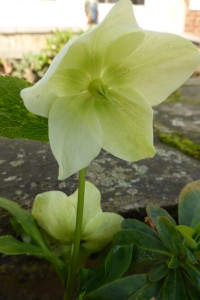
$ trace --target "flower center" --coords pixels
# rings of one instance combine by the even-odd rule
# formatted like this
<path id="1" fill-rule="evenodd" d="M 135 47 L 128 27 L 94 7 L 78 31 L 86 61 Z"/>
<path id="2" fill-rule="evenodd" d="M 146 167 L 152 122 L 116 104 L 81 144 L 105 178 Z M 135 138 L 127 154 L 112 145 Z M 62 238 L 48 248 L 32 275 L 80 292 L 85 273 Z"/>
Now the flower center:
<path id="1" fill-rule="evenodd" d="M 100 79 L 95 79 L 97 80 L 94 80 L 90 83 L 88 88 L 90 92 L 93 96 L 102 96 L 106 98 L 107 96 L 108 86 L 104 84 L 103 83 Z"/>

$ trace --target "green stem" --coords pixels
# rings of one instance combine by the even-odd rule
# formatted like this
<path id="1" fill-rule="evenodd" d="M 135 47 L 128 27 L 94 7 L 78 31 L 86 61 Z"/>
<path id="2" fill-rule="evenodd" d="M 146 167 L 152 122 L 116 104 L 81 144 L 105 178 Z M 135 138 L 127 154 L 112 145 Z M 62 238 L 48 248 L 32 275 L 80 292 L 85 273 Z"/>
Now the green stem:
<path id="1" fill-rule="evenodd" d="M 72 300 L 73 298 L 73 293 L 75 284 L 75 280 L 77 269 L 78 260 L 79 256 L 80 245 L 82 226 L 83 213 L 84 203 L 85 181 L 86 169 L 83 169 L 79 171 L 79 176 L 78 197 L 78 203 L 77 208 L 76 221 L 75 238 L 72 250 L 71 258 L 70 260 L 68 277 L 67 286 L 64 293 L 64 300 Z"/>

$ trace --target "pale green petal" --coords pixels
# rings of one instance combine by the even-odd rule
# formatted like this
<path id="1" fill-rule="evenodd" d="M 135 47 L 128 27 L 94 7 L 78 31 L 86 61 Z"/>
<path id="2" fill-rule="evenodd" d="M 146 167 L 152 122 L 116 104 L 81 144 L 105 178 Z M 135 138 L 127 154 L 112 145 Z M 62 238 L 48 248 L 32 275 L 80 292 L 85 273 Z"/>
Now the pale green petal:
<path id="1" fill-rule="evenodd" d="M 79 70 L 84 73 L 87 74 L 86 77 L 88 81 L 94 78 L 98 77 L 99 71 L 101 69 L 102 65 L 102 60 L 104 56 L 98 50 L 94 49 L 93 39 L 95 36 L 92 31 L 84 34 L 79 37 L 69 50 L 66 56 L 63 58 L 62 63 L 57 71 L 57 72 L 61 72 L 65 75 L 66 70 L 71 69 L 75 70 Z"/>
<path id="2" fill-rule="evenodd" d="M 84 231 L 84 229 L 88 222 L 93 218 L 99 214 L 102 213 L 101 204 L 101 195 L 99 191 L 96 187 L 96 186 L 91 183 L 87 181 L 85 183 L 84 206 L 83 217 L 82 227 L 82 231 Z M 69 200 L 74 207 L 75 211 L 77 210 L 78 190 L 78 188 L 69 198 Z"/>
<path id="3" fill-rule="evenodd" d="M 110 11 L 102 22 L 87 33 L 81 35 L 71 46 L 59 67 L 60 70 L 75 69 L 80 70 L 86 73 L 94 79 L 97 79 L 102 70 L 104 60 L 108 54 L 110 58 L 110 53 L 114 50 L 113 54 L 115 53 L 116 49 L 115 45 L 119 47 L 119 43 L 114 42 L 120 39 L 125 44 L 120 46 L 117 53 L 125 55 L 126 53 L 130 54 L 139 44 L 144 35 L 144 34 L 137 24 L 134 15 L 131 1 L 127 0 L 120 0 Z M 130 38 L 132 41 L 127 42 Z M 124 51 L 122 52 L 123 47 Z"/>
<path id="4" fill-rule="evenodd" d="M 37 195 L 33 205 L 32 214 L 41 228 L 45 230 L 49 234 L 56 239 L 60 241 L 69 243 L 73 242 L 76 218 L 76 212 L 74 208 L 71 204 L 68 197 L 62 192 L 58 191 L 50 191 Z"/>
<path id="5" fill-rule="evenodd" d="M 120 59 L 126 55 L 128 55 L 135 50 L 143 38 L 144 34 L 140 27 L 139 27 L 137 23 L 133 12 L 133 8 L 132 4 L 130 0 L 121 0 L 116 3 L 102 22 L 94 29 L 93 36 L 91 34 L 92 44 L 93 53 L 98 53 L 106 59 L 105 66 L 107 62 L 111 63 L 110 59 L 111 61 L 113 57 L 116 62 L 116 58 Z"/>
<path id="6" fill-rule="evenodd" d="M 136 49 L 143 38 L 144 34 L 142 30 L 138 25 L 134 16 L 132 2 L 129 0 L 119 0 L 113 7 L 102 22 L 94 29 L 90 36 L 88 34 L 88 42 L 91 48 L 91 57 L 93 56 L 98 57 L 98 62 L 96 65 L 98 72 L 102 73 L 103 71 L 101 68 L 106 66 L 108 62 L 110 66 L 113 61 L 118 61 L 124 57 L 128 55 Z"/>
<path id="7" fill-rule="evenodd" d="M 64 67 L 62 68 L 58 68 L 58 69 L 52 77 L 48 84 L 50 85 L 54 85 L 55 89 L 57 89 L 56 93 L 59 98 L 66 96 L 75 96 L 87 91 L 88 87 L 88 83 L 91 79 L 91 77 L 85 72 L 77 68 L 78 69 L 66 69 L 65 71 Z"/>
<path id="8" fill-rule="evenodd" d="M 88 166 L 93 159 L 99 154 L 102 142 L 102 134 L 101 127 L 93 111 L 93 100 L 89 93 L 85 93 L 77 96 L 60 98 L 54 103 L 50 112 L 49 121 L 49 138 L 52 151 L 59 164 L 59 179 L 63 179 L 68 177 L 83 168 Z"/>
<path id="9" fill-rule="evenodd" d="M 102 250 L 108 243 L 112 241 L 112 238 L 115 233 L 120 229 L 120 225 L 124 218 L 119 215 L 114 213 L 105 212 L 103 213 L 98 215 L 90 220 L 85 228 L 82 238 L 81 237 L 82 242 L 82 246 L 86 249 L 93 252 Z"/>
<path id="10" fill-rule="evenodd" d="M 175 90 L 186 81 L 200 63 L 200 54 L 196 47 L 186 40 L 175 35 L 169 34 L 149 32 L 145 32 L 146 34 L 141 44 L 132 55 L 128 57 L 126 61 L 124 60 L 123 70 L 119 65 L 112 68 L 108 68 L 104 73 L 103 79 L 109 84 L 114 87 L 130 85 L 141 93 L 151 106 L 158 104 L 164 100 Z"/>
<path id="11" fill-rule="evenodd" d="M 112 63 L 112 52 L 119 48 L 117 52 L 113 57 L 115 61 L 123 57 L 128 55 L 136 49 L 143 37 L 143 33 L 136 23 L 132 7 L 131 1 L 127 0 L 120 0 L 111 10 L 102 23 L 89 32 L 82 35 L 77 39 L 70 40 L 53 61 L 48 70 L 42 79 L 32 87 L 22 90 L 21 95 L 27 109 L 33 113 L 46 117 L 49 117 L 49 113 L 52 105 L 57 98 L 66 95 L 75 95 L 84 91 L 87 87 L 91 79 L 95 79 L 99 77 L 102 71 L 103 64 L 106 57 L 110 64 Z M 115 41 L 121 39 L 124 45 Z M 133 37 L 132 33 L 135 33 L 134 38 Z M 134 40 L 132 43 L 129 39 Z"/>
<path id="12" fill-rule="evenodd" d="M 113 7 L 109 12 L 105 18 L 98 27 L 98 28 L 102 35 L 101 37 L 103 42 L 105 41 L 109 42 L 108 41 L 109 36 L 111 40 L 113 40 L 131 32 L 140 30 L 140 28 L 137 23 L 134 15 L 133 10 L 132 2 L 129 0 L 119 0 Z"/>
<path id="13" fill-rule="evenodd" d="M 125 34 L 121 37 L 115 40 L 111 43 L 109 44 L 104 56 L 104 68 L 107 68 L 108 66 L 113 67 L 113 64 L 123 65 L 123 60 L 125 59 L 135 51 L 140 45 L 145 35 L 144 32 L 132 32 L 128 34 Z M 103 73 L 105 69 L 103 69 L 101 73 Z"/>
<path id="14" fill-rule="evenodd" d="M 108 99 L 103 99 L 103 97 L 96 100 L 95 105 L 95 111 L 103 130 L 103 137 L 102 148 L 114 155 L 128 161 L 136 161 L 147 157 L 151 157 L 155 154 L 155 150 L 153 146 L 153 115 L 151 107 L 146 103 L 142 96 L 135 91 L 127 88 L 128 89 L 118 89 L 118 91 L 110 90 Z"/>
<path id="15" fill-rule="evenodd" d="M 65 46 L 58 54 L 54 59 L 51 64 L 49 68 L 41 80 L 36 83 L 33 87 L 26 88 L 21 91 L 21 96 L 27 109 L 31 112 L 38 115 L 46 117 L 48 117 L 49 113 L 51 107 L 53 102 L 57 96 L 58 89 L 56 89 L 56 85 L 53 84 L 53 79 L 51 83 L 48 83 L 52 76 L 59 66 L 62 60 L 65 56 L 69 49 L 69 48 L 73 43 L 75 39 L 71 39 Z"/>

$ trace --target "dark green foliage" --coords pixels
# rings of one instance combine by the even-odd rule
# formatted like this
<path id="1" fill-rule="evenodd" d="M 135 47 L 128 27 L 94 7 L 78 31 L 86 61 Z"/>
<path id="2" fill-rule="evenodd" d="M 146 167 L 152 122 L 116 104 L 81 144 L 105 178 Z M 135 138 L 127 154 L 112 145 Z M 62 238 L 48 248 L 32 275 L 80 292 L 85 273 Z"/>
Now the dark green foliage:
<path id="1" fill-rule="evenodd" d="M 100 300 L 126 300 L 143 299 L 148 300 L 155 296 L 156 295 L 159 288 L 158 284 L 149 282 L 147 275 L 143 274 L 139 274 L 141 275 L 134 275 L 130 276 L 111 282 L 86 295 L 83 299 L 88 300 L 93 300 L 91 299 Z"/>
<path id="2" fill-rule="evenodd" d="M 0 132 L 0 136 L 11 138 L 23 138 L 48 142 L 48 119 L 32 114 L 26 109 L 20 96 L 20 93 L 23 88 L 30 87 L 31 84 L 21 79 L 9 76 L 0 76 Z"/>
<path id="3" fill-rule="evenodd" d="M 160 240 L 158 240 L 157 236 L 154 237 L 146 233 L 147 232 L 143 230 L 133 229 L 124 229 L 126 230 L 122 230 L 115 235 L 114 240 L 116 244 L 123 245 L 127 245 L 136 244 L 143 249 L 153 251 L 160 252 L 164 254 L 168 255 L 168 251 L 167 249 Z"/>
<path id="4" fill-rule="evenodd" d="M 98 269 L 82 269 L 79 276 L 79 294 L 87 292 L 88 293 L 110 282 L 114 281 L 123 276 L 128 269 L 132 259 L 133 245 L 127 245 L 121 246 L 117 245 L 112 248 L 105 259 L 105 266 Z"/>
<path id="5" fill-rule="evenodd" d="M 188 300 L 188 298 L 184 284 L 182 277 L 178 269 L 174 269 L 176 270 L 170 270 L 167 275 L 162 285 L 162 287 L 160 293 L 160 298 L 158 299 L 165 300 Z"/>
<path id="6" fill-rule="evenodd" d="M 3 253 L 9 255 L 16 255 L 23 254 L 32 255 L 41 258 L 48 256 L 48 251 L 43 250 L 40 248 L 32 244 L 22 242 L 18 240 L 12 236 L 8 235 L 4 236 L 1 236 L 0 239 L 0 253 Z"/>
<path id="7" fill-rule="evenodd" d="M 180 236 L 174 225 L 172 225 L 170 221 L 167 218 L 163 217 L 159 217 L 157 223 L 157 228 L 158 234 L 163 243 L 170 252 L 177 256 L 179 253 L 181 246 Z"/>
<path id="8" fill-rule="evenodd" d="M 176 225 L 176 222 L 162 209 L 149 205 L 147 209 L 149 218 L 153 222 L 153 226 L 151 227 L 137 220 L 128 219 L 123 221 L 121 230 L 114 235 L 114 243 L 112 247 L 104 258 L 100 268 L 88 269 L 84 268 L 79 272 L 78 293 L 78 300 L 89 300 L 147 300 L 151 299 L 162 300 L 196 300 L 200 298 L 200 267 L 199 263 L 200 253 L 200 223 L 197 223 L 198 218 L 196 214 L 197 208 L 194 212 L 193 206 L 198 207 L 198 199 L 199 181 L 186 186 L 183 190 L 179 199 L 179 220 L 188 220 L 187 215 L 187 210 L 189 217 L 189 223 L 195 225 L 192 227 L 184 224 Z M 4 198 L 0 198 L 0 207 L 7 210 L 11 215 L 11 224 L 18 235 L 22 239 L 17 239 L 9 235 L 0 237 L 0 253 L 11 255 L 27 254 L 40 258 L 44 258 L 53 264 L 59 274 L 63 284 L 65 285 L 66 279 L 67 264 L 63 254 L 57 254 L 40 231 L 31 214 L 22 208 L 15 202 Z"/>
<path id="9" fill-rule="evenodd" d="M 21 236 L 22 241 L 8 235 L 0 237 L 0 253 L 8 255 L 18 255 L 23 254 L 32 255 L 39 258 L 43 258 L 47 260 L 54 265 L 57 271 L 60 276 L 62 283 L 65 284 L 66 268 L 66 263 L 55 254 L 49 247 L 45 241 L 34 219 L 31 214 L 27 211 L 23 209 L 15 202 L 4 198 L 0 198 L 0 207 L 8 211 L 11 215 L 11 223 L 13 227 L 17 234 Z"/>
<path id="10" fill-rule="evenodd" d="M 157 282 L 164 278 L 165 277 L 169 270 L 168 271 L 168 267 L 166 263 L 160 262 L 156 264 L 152 267 L 150 272 L 149 273 L 149 280 L 152 282 Z"/>
<path id="11" fill-rule="evenodd" d="M 31 214 L 27 211 L 21 208 L 16 202 L 9 200 L 5 198 L 0 198 L 0 207 L 1 207 L 9 212 L 12 216 L 12 221 L 13 227 L 18 229 L 18 230 L 17 234 L 19 231 L 24 234 L 29 235 L 34 242 L 35 243 L 39 246 L 44 249 L 48 249 L 43 239 L 34 219 Z"/>
<path id="12" fill-rule="evenodd" d="M 193 282 L 193 279 L 186 274 L 184 274 L 183 277 L 186 289 L 189 296 L 191 300 L 194 300 L 199 299 L 200 292 L 200 288 Z"/>
<path id="13" fill-rule="evenodd" d="M 199 263 L 200 253 L 200 224 L 199 213 L 200 197 L 199 190 L 200 184 L 199 181 L 185 187 L 180 196 L 179 203 L 179 220 L 184 222 L 177 226 L 175 221 L 165 210 L 153 205 L 148 205 L 147 212 L 149 218 L 153 224 L 152 228 L 137 220 L 126 219 L 122 223 L 122 229 L 115 234 L 113 250 L 108 255 L 105 265 L 105 270 L 109 270 L 110 274 L 117 274 L 113 278 L 111 275 L 111 281 L 101 280 L 102 283 L 92 286 L 91 278 L 89 286 L 83 286 L 80 289 L 79 299 L 93 300 L 115 300 L 119 299 L 128 300 L 147 300 L 151 299 L 162 300 L 195 300 L 200 299 L 200 267 Z M 117 272 L 117 266 L 122 270 L 127 268 L 128 260 L 123 260 L 118 253 L 114 251 L 118 247 L 126 247 L 133 246 L 133 256 L 129 271 L 136 274 L 119 279 L 123 274 L 123 272 Z M 82 282 L 89 277 L 84 269 L 85 275 L 82 276 Z M 107 266 L 111 253 L 113 262 Z M 102 269 L 102 275 L 105 279 L 105 274 Z"/>
<path id="14" fill-rule="evenodd" d="M 129 267 L 130 264 L 132 259 L 133 245 L 124 245 L 126 246 L 115 245 L 110 251 L 105 261 L 105 276 L 106 282 L 114 280 L 119 278 L 122 277 Z M 119 266 L 119 262 L 120 260 L 120 264 Z"/>
<path id="15" fill-rule="evenodd" d="M 166 210 L 155 205 L 147 205 L 147 206 L 146 210 L 148 215 L 150 216 L 151 220 L 157 229 L 157 220 L 158 216 L 161 217 L 161 216 L 167 218 L 172 224 L 176 226 L 176 222 L 175 221 L 171 216 Z"/>

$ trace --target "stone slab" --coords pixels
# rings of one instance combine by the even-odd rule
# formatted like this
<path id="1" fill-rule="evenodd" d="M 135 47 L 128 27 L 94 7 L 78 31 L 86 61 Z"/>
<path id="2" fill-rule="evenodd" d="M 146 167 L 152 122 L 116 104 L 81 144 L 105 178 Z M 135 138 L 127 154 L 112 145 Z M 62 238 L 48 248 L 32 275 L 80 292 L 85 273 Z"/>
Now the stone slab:
<path id="1" fill-rule="evenodd" d="M 154 117 L 155 127 L 159 130 L 163 132 L 170 132 L 181 133 L 182 136 L 189 139 L 196 144 L 200 145 L 200 77 L 196 77 L 189 80 L 172 96 L 166 101 L 158 106 L 154 107 Z"/>
<path id="2" fill-rule="evenodd" d="M 178 195 L 181 189 L 186 183 L 199 178 L 200 172 L 200 162 L 166 145 L 156 142 L 157 153 L 154 158 L 148 159 L 135 163 L 126 162 L 112 156 L 104 151 L 102 151 L 100 156 L 96 158 L 88 169 L 87 175 L 87 179 L 97 186 L 100 190 L 102 195 L 103 208 L 108 211 L 113 211 L 132 216 L 138 211 L 143 210 L 146 205 L 150 202 L 159 204 L 163 206 L 173 206 L 176 204 Z M 52 154 L 48 144 L 24 140 L 12 140 L 0 138 L 1 151 L 0 158 L 0 195 L 19 202 L 25 208 L 30 210 L 35 196 L 39 193 L 51 190 L 61 190 L 70 195 L 77 187 L 77 175 L 71 176 L 68 180 L 58 181 L 57 176 L 58 169 L 57 164 Z"/>

